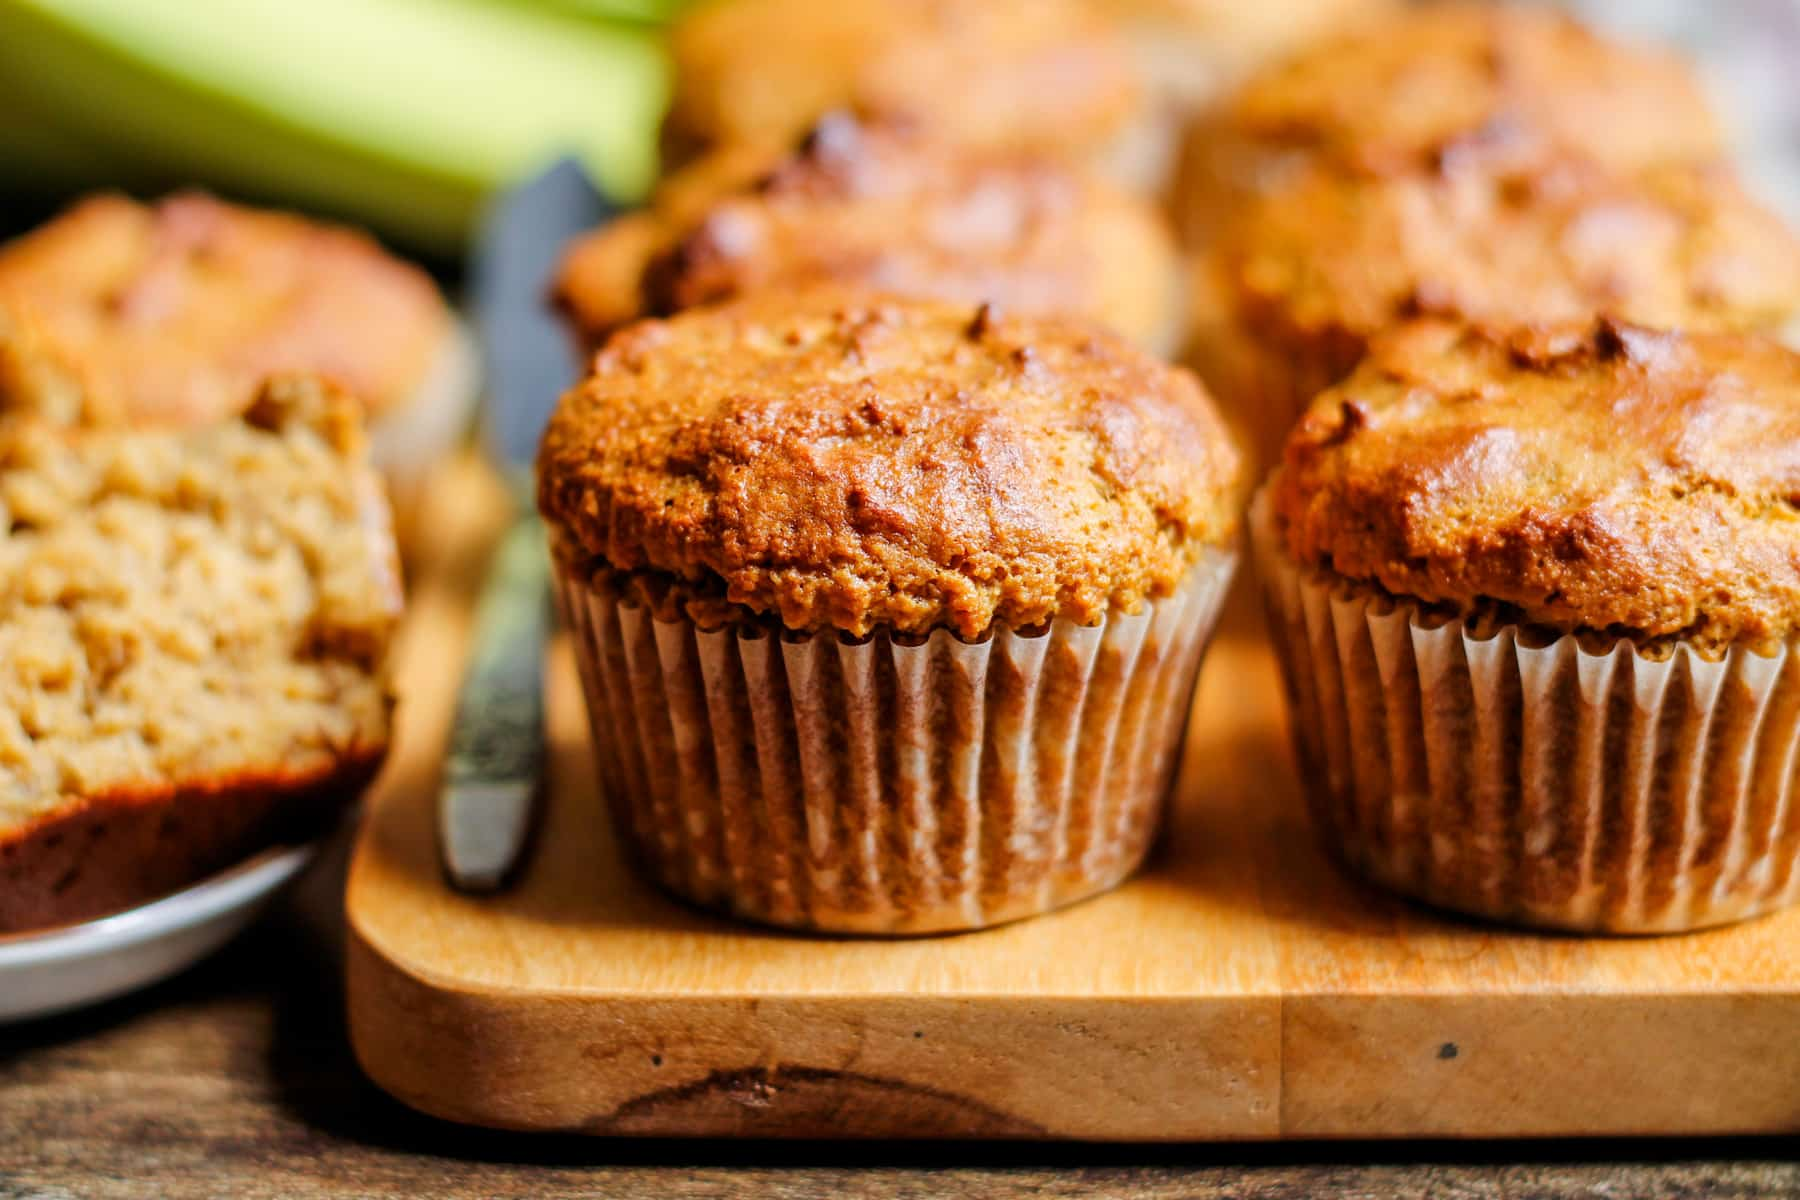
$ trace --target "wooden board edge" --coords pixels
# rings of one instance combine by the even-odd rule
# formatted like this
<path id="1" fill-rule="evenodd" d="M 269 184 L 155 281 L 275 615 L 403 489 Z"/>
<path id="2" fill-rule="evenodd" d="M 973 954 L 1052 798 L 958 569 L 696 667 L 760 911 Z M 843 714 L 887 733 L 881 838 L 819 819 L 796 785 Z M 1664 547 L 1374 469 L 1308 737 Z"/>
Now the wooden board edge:
<path id="1" fill-rule="evenodd" d="M 1800 1133 L 1800 995 L 1788 991 L 1717 994 L 1548 993 L 1501 995 L 1290 995 L 1284 999 L 1280 1128 L 1286 1138 L 1681 1136 Z"/>
<path id="2" fill-rule="evenodd" d="M 349 1025 L 356 1058 L 373 1081 L 407 1105 L 446 1120 L 505 1129 L 610 1135 L 775 1138 L 1073 1139 L 1103 1141 L 1259 1140 L 1277 1137 L 1280 1003 L 1275 996 L 1195 998 L 828 997 L 670 997 L 492 993 L 434 985 L 386 958 L 352 926 L 346 963 Z"/>

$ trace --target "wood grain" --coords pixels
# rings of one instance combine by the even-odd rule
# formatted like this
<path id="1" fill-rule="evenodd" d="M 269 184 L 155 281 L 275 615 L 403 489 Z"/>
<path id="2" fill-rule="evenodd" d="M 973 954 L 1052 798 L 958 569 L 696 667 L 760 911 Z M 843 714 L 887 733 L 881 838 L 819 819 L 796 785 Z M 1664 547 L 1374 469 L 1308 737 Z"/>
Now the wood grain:
<path id="1" fill-rule="evenodd" d="M 566 647 L 550 656 L 552 800 L 539 851 L 519 888 L 499 898 L 460 898 L 443 888 L 433 852 L 430 803 L 491 496 L 473 476 L 438 497 L 443 556 L 423 577 L 403 659 L 402 751 L 373 802 L 348 885 L 350 1025 L 360 1059 L 375 1079 L 410 1105 L 461 1121 L 520 1129 L 731 1136 L 928 1136 L 1183 1140 L 1331 1136 L 1725 1133 L 1800 1130 L 1799 913 L 1682 938 L 1598 941 L 1510 932 L 1446 919 L 1385 898 L 1344 877 L 1315 844 L 1288 759 L 1276 676 L 1253 607 L 1240 595 L 1206 667 L 1166 844 L 1144 876 L 1115 893 L 1046 918 L 965 936 L 891 941 L 832 940 L 766 933 L 685 909 L 645 886 L 623 865 L 603 814 Z"/>
<path id="2" fill-rule="evenodd" d="M 211 1200 L 220 1196 L 249 1200 L 392 1200 L 583 1196 L 670 1200 L 757 1196 L 775 1200 L 911 1200 L 931 1196 L 1121 1200 L 1299 1200 L 1328 1196 L 1456 1199 L 1509 1196 L 1564 1200 L 1591 1196 L 1739 1200 L 1800 1195 L 1793 1140 L 1601 1143 L 1267 1144 L 1145 1147 L 1002 1142 L 884 1143 L 665 1141 L 502 1133 L 456 1126 L 412 1113 L 380 1092 L 357 1072 L 345 1039 L 334 938 L 341 915 L 322 877 L 304 898 L 202 968 L 160 988 L 86 1013 L 0 1031 L 0 1197 L 39 1200 Z"/>

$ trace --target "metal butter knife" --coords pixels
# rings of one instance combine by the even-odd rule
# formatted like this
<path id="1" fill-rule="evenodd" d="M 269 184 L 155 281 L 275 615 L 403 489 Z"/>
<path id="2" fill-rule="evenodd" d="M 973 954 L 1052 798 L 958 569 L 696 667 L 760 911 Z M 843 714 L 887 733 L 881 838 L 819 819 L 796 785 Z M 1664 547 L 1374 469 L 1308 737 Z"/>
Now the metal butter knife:
<path id="1" fill-rule="evenodd" d="M 598 224 L 609 214 L 606 204 L 575 160 L 563 160 L 500 198 L 481 227 L 471 259 L 473 319 L 485 359 L 487 391 L 482 420 L 484 443 L 504 477 L 514 512 L 495 554 L 477 606 L 467 671 L 459 693 L 438 813 L 439 852 L 449 882 L 462 891 L 485 892 L 501 889 L 515 876 L 533 832 L 545 759 L 543 719 L 543 653 L 550 626 L 547 558 L 532 488 L 532 466 L 542 429 L 559 396 L 574 380 L 580 368 L 572 341 L 548 308 L 549 283 L 568 239 Z"/>

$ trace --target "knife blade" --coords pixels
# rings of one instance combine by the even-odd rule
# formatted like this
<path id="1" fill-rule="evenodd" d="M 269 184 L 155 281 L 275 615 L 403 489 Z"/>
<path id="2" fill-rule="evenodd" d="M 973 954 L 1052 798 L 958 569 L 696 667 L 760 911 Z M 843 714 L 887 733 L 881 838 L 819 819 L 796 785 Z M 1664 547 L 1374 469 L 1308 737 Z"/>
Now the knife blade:
<path id="1" fill-rule="evenodd" d="M 438 848 L 446 877 L 459 891 L 498 891 L 515 878 L 526 856 L 536 822 L 544 765 L 543 654 L 550 627 L 548 561 L 532 494 L 532 465 L 539 436 L 557 399 L 577 377 L 579 367 L 573 342 L 548 308 L 549 283 L 567 240 L 607 217 L 608 207 L 576 161 L 565 158 L 501 197 L 480 226 L 471 261 L 472 316 L 486 364 L 488 387 L 482 411 L 483 442 L 505 480 L 513 514 L 490 564 L 476 609 L 468 665 L 458 695 L 438 809 Z"/>

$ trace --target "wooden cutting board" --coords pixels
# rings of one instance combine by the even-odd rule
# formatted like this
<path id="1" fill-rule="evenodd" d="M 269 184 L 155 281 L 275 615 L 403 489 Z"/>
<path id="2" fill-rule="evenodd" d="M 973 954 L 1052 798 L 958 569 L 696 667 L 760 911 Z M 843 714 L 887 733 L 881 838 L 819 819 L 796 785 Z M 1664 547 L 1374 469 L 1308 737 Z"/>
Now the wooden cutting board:
<path id="1" fill-rule="evenodd" d="M 798 938 L 729 923 L 667 900 L 628 871 L 604 819 L 567 646 L 555 646 L 550 664 L 551 798 L 536 854 L 517 889 L 495 898 L 460 897 L 443 886 L 434 849 L 432 800 L 467 627 L 468 604 L 495 521 L 497 490 L 477 467 L 461 464 L 439 484 L 429 527 L 441 533 L 419 575 L 399 666 L 403 703 L 398 754 L 369 805 L 349 880 L 349 1008 L 356 1053 L 373 1079 L 409 1105 L 452 1120 L 521 1129 L 706 1136 L 1041 1137 L 1140 1140 L 1776 1132 L 1800 1130 L 1800 911 L 1698 936 L 1595 941 L 1519 933 L 1447 919 L 1386 898 L 1345 877 L 1314 842 L 1286 747 L 1278 682 L 1253 604 L 1237 596 L 1208 661 L 1167 837 L 1149 870 L 1119 891 L 1048 917 L 966 936 L 886 941 Z"/>

